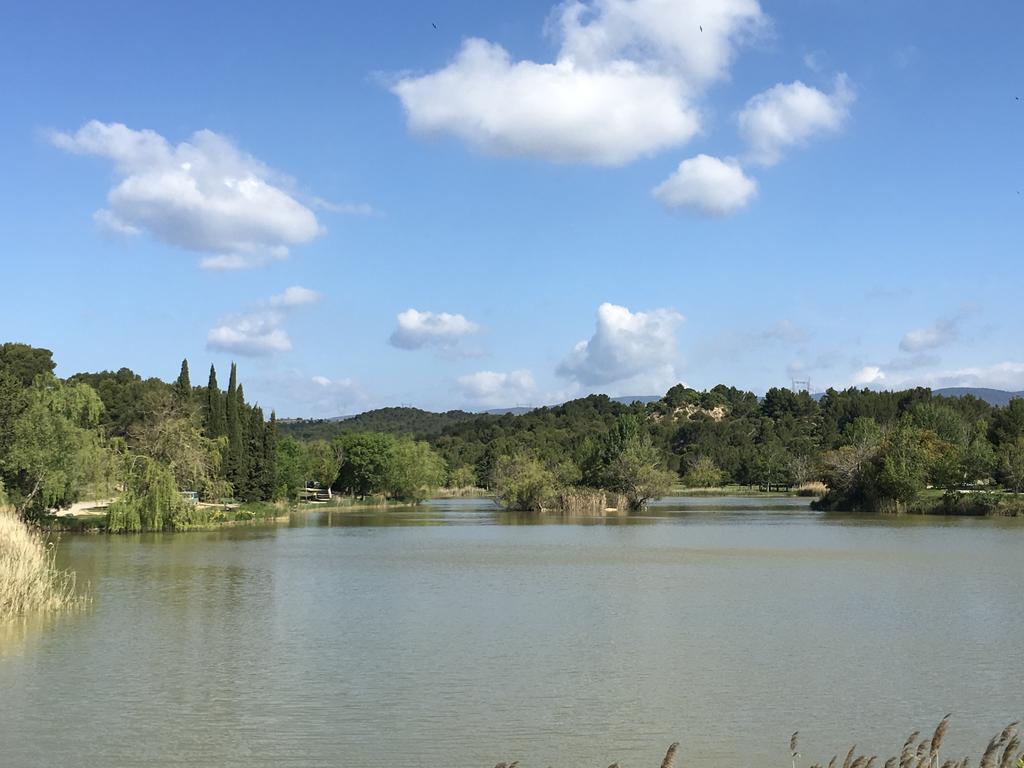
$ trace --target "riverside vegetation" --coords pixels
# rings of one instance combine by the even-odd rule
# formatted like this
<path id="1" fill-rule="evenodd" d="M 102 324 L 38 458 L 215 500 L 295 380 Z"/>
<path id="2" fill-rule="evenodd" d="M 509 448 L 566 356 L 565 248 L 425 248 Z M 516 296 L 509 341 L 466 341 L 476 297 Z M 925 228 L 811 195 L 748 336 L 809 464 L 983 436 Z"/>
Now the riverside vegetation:
<path id="1" fill-rule="evenodd" d="M 36 522 L 82 498 L 115 498 L 106 518 L 108 531 L 179 530 L 280 513 L 269 505 L 299 502 L 310 484 L 351 498 L 416 503 L 440 487 L 480 487 L 511 509 L 593 512 L 635 509 L 667 493 L 676 482 L 694 490 L 731 484 L 764 489 L 825 489 L 818 507 L 881 512 L 942 512 L 964 514 L 1018 514 L 1024 511 L 1024 398 L 995 408 L 974 397 L 943 398 L 921 388 L 900 392 L 828 391 L 820 398 L 775 388 L 762 397 L 722 384 L 702 393 L 677 384 L 656 402 L 626 405 L 599 394 L 518 415 L 430 413 L 414 409 L 381 409 L 345 421 L 282 421 L 247 402 L 234 363 L 224 391 L 212 366 L 205 386 L 192 385 L 187 360 L 174 383 L 142 378 L 128 369 L 56 377 L 51 351 L 15 343 L 0 344 L 0 478 L 20 518 Z"/>
<path id="2" fill-rule="evenodd" d="M 921 731 L 914 731 L 905 741 L 898 755 L 885 759 L 882 768 L 969 768 L 973 765 L 970 758 L 940 760 L 940 752 L 948 726 L 950 714 L 940 721 L 932 735 L 921 738 Z M 1021 750 L 1021 741 L 1017 734 L 1018 722 L 1012 722 L 990 740 L 977 764 L 979 768 L 1024 768 L 1024 754 Z M 827 768 L 873 768 L 880 763 L 877 755 L 870 756 L 856 753 L 856 746 L 852 746 L 840 763 L 838 753 L 827 762 Z M 789 749 L 793 768 L 797 768 L 799 759 L 803 756 L 799 751 L 798 732 L 790 736 Z M 674 768 L 679 746 L 677 742 L 670 745 L 661 763 L 661 768 Z M 498 763 L 494 768 L 519 768 L 518 761 Z M 823 768 L 823 763 L 814 763 L 809 768 Z M 612 763 L 608 768 L 619 768 L 620 763 Z"/>

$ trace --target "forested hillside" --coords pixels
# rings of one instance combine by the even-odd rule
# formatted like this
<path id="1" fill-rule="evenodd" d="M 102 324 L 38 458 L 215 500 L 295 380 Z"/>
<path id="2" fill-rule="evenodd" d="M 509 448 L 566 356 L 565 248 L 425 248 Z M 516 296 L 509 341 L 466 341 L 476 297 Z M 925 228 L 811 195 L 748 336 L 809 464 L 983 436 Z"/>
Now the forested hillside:
<path id="1" fill-rule="evenodd" d="M 389 407 L 368 411 L 355 416 L 338 419 L 291 419 L 278 421 L 280 433 L 304 440 L 320 439 L 330 440 L 345 432 L 377 432 L 395 435 L 414 435 L 422 437 L 437 435 L 447 426 L 480 417 L 480 415 L 458 410 L 437 413 L 410 407 Z"/>
<path id="2" fill-rule="evenodd" d="M 655 402 L 624 404 L 599 394 L 518 415 L 470 414 L 459 410 L 436 414 L 410 408 L 386 408 L 341 422 L 300 421 L 282 425 L 246 399 L 234 364 L 223 390 L 211 365 L 205 385 L 194 386 L 185 360 L 174 383 L 142 378 L 128 369 L 55 377 L 51 352 L 21 344 L 0 345 L 0 477 L 5 495 L 25 518 L 36 518 L 81 498 L 117 497 L 109 518 L 111 530 L 188 527 L 208 523 L 203 505 L 188 504 L 181 492 L 192 492 L 202 501 L 296 501 L 310 483 L 352 496 L 417 501 L 439 486 L 484 487 L 510 507 L 547 510 L 577 503 L 603 507 L 612 497 L 634 508 L 666 493 L 674 482 L 697 488 L 733 484 L 769 489 L 824 483 L 828 490 L 820 504 L 827 508 L 901 512 L 921 509 L 922 493 L 930 487 L 944 493 L 942 509 L 954 512 L 1006 512 L 1019 507 L 1016 494 L 1024 489 L 1024 399 L 997 408 L 974 396 L 942 397 L 922 388 L 898 392 L 829 390 L 819 398 L 785 389 L 770 389 L 765 396 L 721 385 L 700 393 L 677 384 Z"/>

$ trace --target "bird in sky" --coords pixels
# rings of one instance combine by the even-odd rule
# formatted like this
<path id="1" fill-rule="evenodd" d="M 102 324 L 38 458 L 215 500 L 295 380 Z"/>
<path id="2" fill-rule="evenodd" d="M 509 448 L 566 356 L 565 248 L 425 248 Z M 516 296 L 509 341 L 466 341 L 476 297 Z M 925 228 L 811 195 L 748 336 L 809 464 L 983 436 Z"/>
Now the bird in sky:
<path id="1" fill-rule="evenodd" d="M 702 33 L 703 31 L 702 25 L 699 25 L 699 28 Z"/>
<path id="2" fill-rule="evenodd" d="M 436 23 L 432 22 L 432 26 L 436 31 L 437 27 Z"/>

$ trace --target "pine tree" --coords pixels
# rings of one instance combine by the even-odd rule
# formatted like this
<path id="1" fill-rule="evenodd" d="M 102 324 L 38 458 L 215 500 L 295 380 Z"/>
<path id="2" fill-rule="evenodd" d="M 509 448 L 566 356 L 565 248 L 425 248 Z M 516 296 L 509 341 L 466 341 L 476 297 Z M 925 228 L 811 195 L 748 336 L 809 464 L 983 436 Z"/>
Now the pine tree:
<path id="1" fill-rule="evenodd" d="M 224 409 L 225 403 L 217 381 L 215 367 L 211 364 L 206 394 L 205 413 L 205 421 L 204 425 L 207 437 L 214 439 L 226 435 L 225 411 Z"/>
<path id="2" fill-rule="evenodd" d="M 190 381 L 188 363 L 187 359 L 183 359 L 179 375 L 174 385 L 175 400 L 180 404 L 186 404 L 191 402 L 193 393 L 192 387 Z"/>

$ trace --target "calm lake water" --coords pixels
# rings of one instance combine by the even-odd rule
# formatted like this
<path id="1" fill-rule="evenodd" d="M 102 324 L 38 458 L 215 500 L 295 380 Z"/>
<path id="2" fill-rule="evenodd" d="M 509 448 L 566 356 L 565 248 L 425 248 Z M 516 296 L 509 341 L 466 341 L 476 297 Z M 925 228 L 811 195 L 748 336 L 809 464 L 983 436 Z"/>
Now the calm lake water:
<path id="1" fill-rule="evenodd" d="M 799 728 L 804 766 L 857 743 L 868 754 L 893 755 L 911 729 L 931 729 L 946 712 L 954 712 L 945 757 L 979 756 L 988 737 L 1024 711 L 1024 526 L 1014 521 L 862 518 L 813 514 L 799 500 L 672 499 L 630 519 L 561 521 L 503 514 L 485 500 L 452 500 L 382 515 L 352 513 L 295 517 L 290 525 L 171 535 L 64 537 L 59 559 L 91 584 L 95 604 L 83 614 L 12 628 L 0 634 L 0 765 L 117 768 L 124 766 L 413 766 L 482 768 L 517 758 L 525 766 L 658 766 L 669 741 L 680 740 L 683 766 L 789 766 L 788 735 Z"/>

